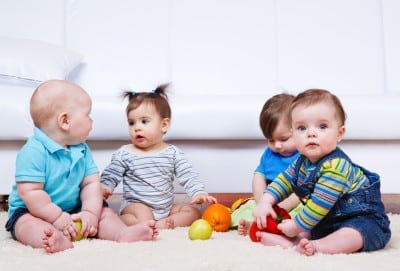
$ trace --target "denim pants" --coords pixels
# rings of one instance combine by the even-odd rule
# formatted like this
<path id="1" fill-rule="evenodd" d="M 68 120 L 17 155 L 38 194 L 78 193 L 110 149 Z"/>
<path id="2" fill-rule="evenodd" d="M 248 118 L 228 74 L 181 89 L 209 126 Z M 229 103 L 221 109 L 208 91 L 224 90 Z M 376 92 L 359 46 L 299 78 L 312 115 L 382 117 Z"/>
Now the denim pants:
<path id="1" fill-rule="evenodd" d="M 379 175 L 370 172 L 363 168 L 362 169 L 370 181 L 369 185 L 357 191 L 344 195 L 335 205 L 325 218 L 318 223 L 311 231 L 311 239 L 320 239 L 337 230 L 344 227 L 349 227 L 358 231 L 362 235 L 364 243 L 363 247 L 360 251 L 372 251 L 382 249 L 389 242 L 391 235 L 390 226 L 390 222 L 385 212 L 384 206 L 381 200 L 380 185 Z"/>

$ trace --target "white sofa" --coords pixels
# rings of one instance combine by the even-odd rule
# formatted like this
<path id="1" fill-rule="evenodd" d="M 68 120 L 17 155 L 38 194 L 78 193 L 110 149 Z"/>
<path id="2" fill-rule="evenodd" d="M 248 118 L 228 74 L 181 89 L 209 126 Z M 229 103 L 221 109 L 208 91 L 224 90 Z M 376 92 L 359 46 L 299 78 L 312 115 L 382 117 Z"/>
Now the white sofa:
<path id="1" fill-rule="evenodd" d="M 170 98 L 173 111 L 172 126 L 166 138 L 184 150 L 200 173 L 210 192 L 250 192 L 252 173 L 266 144 L 258 126 L 258 114 L 265 100 L 276 93 L 284 91 L 295 94 L 308 88 L 327 88 L 340 97 L 348 113 L 347 132 L 342 146 L 356 162 L 381 174 L 383 193 L 400 193 L 400 184 L 397 180 L 397 159 L 400 148 L 400 32 L 397 28 L 400 24 L 400 2 L 395 0 L 250 0 L 246 1 L 204 0 L 150 0 L 144 1 L 134 0 L 0 0 L 0 139 L 0 194 L 8 194 L 13 180 L 15 155 L 23 143 L 33 132 L 27 105 L 33 89 L 42 81 L 48 79 L 67 79 L 81 85 L 92 95 L 94 127 L 89 139 L 96 160 L 101 170 L 107 164 L 114 150 L 127 141 L 127 130 L 124 113 L 125 103 L 119 96 L 123 89 L 149 91 L 160 83 L 171 82 Z"/>

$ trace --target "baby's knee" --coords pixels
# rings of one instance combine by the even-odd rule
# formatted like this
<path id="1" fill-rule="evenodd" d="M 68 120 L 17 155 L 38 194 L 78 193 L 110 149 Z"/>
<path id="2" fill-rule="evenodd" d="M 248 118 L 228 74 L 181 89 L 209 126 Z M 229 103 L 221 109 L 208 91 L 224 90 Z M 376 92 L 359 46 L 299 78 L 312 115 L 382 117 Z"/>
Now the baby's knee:
<path id="1" fill-rule="evenodd" d="M 104 220 L 102 219 L 112 216 L 117 216 L 117 215 L 111 208 L 107 207 L 103 207 L 100 215 L 100 220 Z"/>
<path id="2" fill-rule="evenodd" d="M 194 206 L 188 205 L 184 205 L 183 208 L 183 210 L 193 215 L 194 219 L 195 217 L 196 219 L 201 217 L 201 211 L 197 208 Z"/>

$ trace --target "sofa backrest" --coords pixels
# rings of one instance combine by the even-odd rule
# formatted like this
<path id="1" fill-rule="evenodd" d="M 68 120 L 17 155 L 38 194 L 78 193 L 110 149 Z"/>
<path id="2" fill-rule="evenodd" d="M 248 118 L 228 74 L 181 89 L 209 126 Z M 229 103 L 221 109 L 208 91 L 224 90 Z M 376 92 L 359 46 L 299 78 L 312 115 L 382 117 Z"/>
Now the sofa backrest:
<path id="1" fill-rule="evenodd" d="M 212 0 L 186 1 L 77 0 L 2 0 L 0 4 L 0 36 L 34 39 L 53 43 L 77 52 L 83 56 L 83 62 L 65 78 L 82 85 L 94 99 L 94 118 L 99 124 L 93 129 L 92 138 L 126 138 L 124 104 L 119 97 L 122 90 L 149 91 L 162 82 L 172 82 L 170 97 L 173 108 L 173 126 L 168 136 L 173 139 L 261 139 L 262 135 L 258 127 L 258 113 L 265 100 L 276 93 L 284 91 L 295 94 L 308 88 L 323 88 L 331 90 L 341 98 L 348 112 L 347 139 L 400 139 L 400 125 L 393 125 L 400 115 L 397 105 L 400 100 L 400 32 L 397 27 L 400 23 L 400 2 L 393 0 L 324 0 L 282 0 L 216 1 Z M 7 88 L 5 82 L 0 87 Z M 373 123 L 374 128 L 366 124 Z M 109 108 L 116 106 L 118 110 Z"/>

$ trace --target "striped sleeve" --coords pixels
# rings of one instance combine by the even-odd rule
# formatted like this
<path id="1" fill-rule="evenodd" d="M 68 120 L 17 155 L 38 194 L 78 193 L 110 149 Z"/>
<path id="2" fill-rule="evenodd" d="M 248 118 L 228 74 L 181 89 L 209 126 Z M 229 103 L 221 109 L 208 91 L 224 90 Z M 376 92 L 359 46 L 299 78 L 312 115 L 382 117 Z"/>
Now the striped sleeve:
<path id="1" fill-rule="evenodd" d="M 273 195 L 275 199 L 279 202 L 288 197 L 293 191 L 291 183 L 293 181 L 295 174 L 294 167 L 294 163 L 292 163 L 286 170 L 281 173 L 275 178 L 273 182 L 268 185 L 266 191 L 267 192 Z"/>
<path id="2" fill-rule="evenodd" d="M 121 157 L 121 149 L 120 149 L 115 152 L 112 155 L 111 163 L 102 171 L 101 176 L 101 184 L 106 187 L 112 191 L 116 188 L 119 183 L 123 180 L 123 177 L 126 171 L 126 167 L 124 166 L 123 161 Z"/>
<path id="3" fill-rule="evenodd" d="M 175 161 L 175 175 L 179 184 L 183 186 L 187 194 L 192 198 L 198 194 L 203 193 L 207 194 L 204 184 L 200 181 L 199 173 L 195 170 L 182 151 L 178 148 L 174 146 L 176 152 Z"/>
<path id="4" fill-rule="evenodd" d="M 352 185 L 352 166 L 350 162 L 341 158 L 337 158 L 327 161 L 322 165 L 320 173 L 317 176 L 318 179 L 313 192 L 302 210 L 294 218 L 296 224 L 306 231 L 310 230 L 326 216 L 335 204 L 343 195 L 349 191 Z"/>

